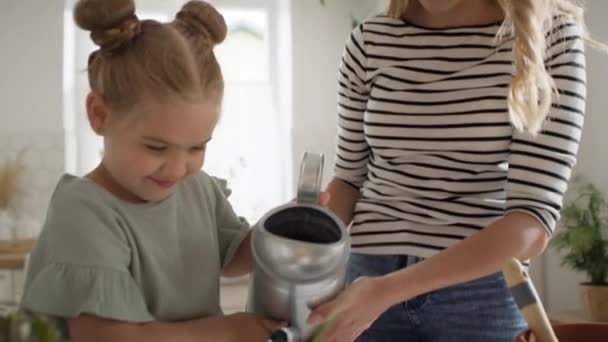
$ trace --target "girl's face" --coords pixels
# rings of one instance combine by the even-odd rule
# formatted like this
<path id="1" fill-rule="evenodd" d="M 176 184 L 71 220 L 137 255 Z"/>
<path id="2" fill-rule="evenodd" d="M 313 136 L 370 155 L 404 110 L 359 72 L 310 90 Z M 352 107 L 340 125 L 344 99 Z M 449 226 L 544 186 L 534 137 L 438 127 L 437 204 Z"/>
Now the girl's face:
<path id="1" fill-rule="evenodd" d="M 219 104 L 204 102 L 193 102 L 178 101 L 170 104 L 162 104 L 148 105 L 134 109 L 132 113 L 108 113 L 101 134 L 104 139 L 104 153 L 102 165 L 117 190 L 123 199 L 137 202 L 146 201 L 159 201 L 170 195 L 178 183 L 201 169 L 204 161 L 206 147 L 212 136 L 220 111 Z"/>

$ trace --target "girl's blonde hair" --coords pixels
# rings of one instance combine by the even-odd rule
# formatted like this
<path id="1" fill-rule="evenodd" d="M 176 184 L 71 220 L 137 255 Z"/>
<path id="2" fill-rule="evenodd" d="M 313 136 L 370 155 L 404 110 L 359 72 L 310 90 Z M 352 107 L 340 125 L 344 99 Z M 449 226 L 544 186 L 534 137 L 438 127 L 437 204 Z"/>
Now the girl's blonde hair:
<path id="1" fill-rule="evenodd" d="M 199 73 L 202 89 L 204 93 L 215 93 L 221 98 L 224 86 L 222 73 L 213 51 L 214 46 L 224 41 L 227 35 L 227 26 L 223 17 L 212 5 L 202 1 L 190 1 L 183 6 L 181 10 L 177 13 L 176 17 L 172 24 L 188 41 L 195 59 Z"/>
<path id="2" fill-rule="evenodd" d="M 514 38 L 513 55 L 515 75 L 509 87 L 508 100 L 509 112 L 513 126 L 521 131 L 525 130 L 534 134 L 538 133 L 548 114 L 552 105 L 555 86 L 552 78 L 545 67 L 545 53 L 554 17 L 558 15 L 564 15 L 585 29 L 583 7 L 570 0 L 495 0 L 502 9 L 505 15 L 505 20 L 498 34 L 499 39 L 508 36 Z M 388 15 L 395 18 L 402 18 L 406 11 L 409 0 L 390 0 Z M 585 30 L 585 39 L 597 47 L 602 46 L 592 41 Z"/>
<path id="3" fill-rule="evenodd" d="M 152 20 L 139 20 L 135 14 L 135 5 L 133 0 L 79 0 L 75 6 L 74 13 L 75 22 L 83 29 L 91 32 L 91 40 L 100 47 L 89 56 L 88 73 L 91 91 L 101 96 L 108 107 L 113 110 L 128 111 L 135 105 L 144 101 L 164 101 L 177 98 L 185 100 L 198 100 L 204 97 L 217 96 L 219 101 L 223 92 L 223 83 L 221 71 L 213 53 L 213 46 L 224 40 L 226 33 L 226 26 L 222 17 L 212 6 L 200 1 L 191 1 L 183 6 L 172 23 L 162 23 Z"/>

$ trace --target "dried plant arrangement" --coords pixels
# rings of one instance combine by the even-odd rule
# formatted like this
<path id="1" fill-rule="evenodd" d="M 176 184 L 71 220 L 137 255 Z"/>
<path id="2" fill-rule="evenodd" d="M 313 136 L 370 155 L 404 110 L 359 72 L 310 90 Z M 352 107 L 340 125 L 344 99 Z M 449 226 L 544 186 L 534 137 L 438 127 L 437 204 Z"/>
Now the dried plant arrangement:
<path id="1" fill-rule="evenodd" d="M 18 181 L 25 171 L 25 157 L 26 149 L 23 149 L 18 153 L 16 157 L 5 160 L 0 163 L 0 210 L 6 210 L 10 209 L 13 202 L 17 195 L 18 189 Z"/>

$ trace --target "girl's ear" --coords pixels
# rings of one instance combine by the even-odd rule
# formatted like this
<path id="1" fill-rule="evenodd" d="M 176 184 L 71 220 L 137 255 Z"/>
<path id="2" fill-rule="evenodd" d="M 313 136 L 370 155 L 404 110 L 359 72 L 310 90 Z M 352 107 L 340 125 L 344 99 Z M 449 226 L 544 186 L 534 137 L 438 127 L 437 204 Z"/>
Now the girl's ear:
<path id="1" fill-rule="evenodd" d="M 108 112 L 102 97 L 95 93 L 94 92 L 90 92 L 87 97 L 86 102 L 87 116 L 91 127 L 96 134 L 103 136 L 107 125 L 108 119 Z"/>

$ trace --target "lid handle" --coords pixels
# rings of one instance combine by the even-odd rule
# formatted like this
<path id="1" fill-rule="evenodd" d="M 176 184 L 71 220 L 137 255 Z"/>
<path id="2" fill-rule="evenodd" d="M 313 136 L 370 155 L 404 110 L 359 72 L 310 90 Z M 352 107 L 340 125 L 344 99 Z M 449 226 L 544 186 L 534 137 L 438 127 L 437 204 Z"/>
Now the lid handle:
<path id="1" fill-rule="evenodd" d="M 301 163 L 297 194 L 297 203 L 302 204 L 318 204 L 323 170 L 324 158 L 323 154 L 315 153 L 305 152 Z"/>

